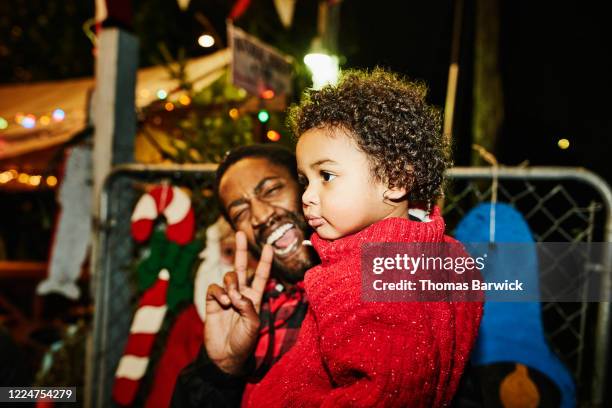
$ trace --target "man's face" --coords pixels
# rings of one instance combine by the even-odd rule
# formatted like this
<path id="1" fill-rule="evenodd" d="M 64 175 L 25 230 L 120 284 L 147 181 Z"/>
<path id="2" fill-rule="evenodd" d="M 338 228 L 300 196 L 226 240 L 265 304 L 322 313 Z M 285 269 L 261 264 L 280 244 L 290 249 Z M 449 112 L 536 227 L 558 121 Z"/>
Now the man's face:
<path id="1" fill-rule="evenodd" d="M 274 247 L 274 262 L 281 277 L 290 282 L 296 282 L 303 279 L 304 272 L 314 264 L 312 247 L 301 245 L 309 231 L 300 209 L 300 197 L 301 193 L 298 183 L 283 166 L 273 164 L 264 158 L 245 158 L 230 166 L 220 181 L 219 192 L 221 203 L 225 208 L 235 229 L 244 232 L 251 248 L 260 253 L 264 244 L 269 243 Z"/>

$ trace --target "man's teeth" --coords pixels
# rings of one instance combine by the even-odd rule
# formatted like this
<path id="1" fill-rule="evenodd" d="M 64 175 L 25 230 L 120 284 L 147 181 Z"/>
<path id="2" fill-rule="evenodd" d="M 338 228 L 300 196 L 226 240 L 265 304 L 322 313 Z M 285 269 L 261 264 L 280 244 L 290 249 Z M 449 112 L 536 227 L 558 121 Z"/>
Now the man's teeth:
<path id="1" fill-rule="evenodd" d="M 288 223 L 281 226 L 271 233 L 268 238 L 266 242 L 267 244 L 272 245 L 279 239 L 289 230 L 294 227 L 294 225 L 290 223 Z"/>
<path id="2" fill-rule="evenodd" d="M 292 251 L 296 248 L 298 240 L 297 237 L 292 243 L 285 248 L 279 249 L 275 247 L 274 248 L 274 253 L 277 255 L 281 256 L 286 254 Z"/>

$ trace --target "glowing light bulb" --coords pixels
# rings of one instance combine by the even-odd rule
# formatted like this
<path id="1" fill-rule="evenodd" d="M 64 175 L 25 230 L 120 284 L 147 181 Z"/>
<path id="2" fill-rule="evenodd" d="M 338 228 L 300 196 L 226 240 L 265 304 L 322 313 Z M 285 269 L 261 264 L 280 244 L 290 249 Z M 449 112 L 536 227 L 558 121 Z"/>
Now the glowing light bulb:
<path id="1" fill-rule="evenodd" d="M 8 128 L 8 122 L 5 118 L 1 117 L 0 118 L 0 130 L 4 130 L 4 129 Z"/>
<path id="2" fill-rule="evenodd" d="M 229 116 L 234 120 L 238 119 L 239 115 L 239 110 L 237 108 L 233 108 L 229 110 Z"/>
<path id="3" fill-rule="evenodd" d="M 21 126 L 22 126 L 29 129 L 34 128 L 36 124 L 36 119 L 34 115 L 31 114 L 25 115 L 21 121 Z"/>
<path id="4" fill-rule="evenodd" d="M 51 175 L 46 178 L 46 183 L 49 187 L 53 187 L 57 185 L 58 181 L 56 177 Z"/>
<path id="5" fill-rule="evenodd" d="M 274 98 L 275 94 L 273 90 L 269 89 L 265 89 L 261 94 L 261 97 L 264 99 L 268 100 Z"/>
<path id="6" fill-rule="evenodd" d="M 215 40 L 214 39 L 211 35 L 207 34 L 202 34 L 198 39 L 198 44 L 202 47 L 207 48 L 211 47 L 215 44 Z"/>
<path id="7" fill-rule="evenodd" d="M 269 130 L 266 135 L 269 140 L 275 142 L 279 141 L 281 137 L 280 133 L 278 132 L 273 130 Z"/>
<path id="8" fill-rule="evenodd" d="M 163 100 L 164 99 L 167 97 L 167 92 L 165 90 L 161 89 L 159 90 L 158 90 L 156 94 L 158 98 Z"/>
<path id="9" fill-rule="evenodd" d="M 270 116 L 267 110 L 260 110 L 258 113 L 257 117 L 260 122 L 265 123 L 269 120 Z"/>
<path id="10" fill-rule="evenodd" d="M 17 179 L 20 183 L 27 184 L 29 180 L 29 175 L 25 173 L 20 173 Z"/>
<path id="11" fill-rule="evenodd" d="M 59 109 L 55 109 L 52 114 L 52 118 L 55 122 L 59 122 L 64 120 L 66 115 L 65 116 L 65 112 L 61 109 L 57 108 Z"/>
<path id="12" fill-rule="evenodd" d="M 41 176 L 39 175 L 34 175 L 29 178 L 29 184 L 33 186 L 37 186 L 40 185 L 41 180 Z"/>
<path id="13" fill-rule="evenodd" d="M 45 126 L 49 124 L 50 124 L 51 120 L 50 116 L 44 115 L 40 117 L 39 121 L 41 125 Z"/>
<path id="14" fill-rule="evenodd" d="M 184 94 L 179 97 L 179 101 L 181 104 L 186 106 L 190 104 L 191 102 L 191 98 L 187 95 Z"/>
<path id="15" fill-rule="evenodd" d="M 304 61 L 312 74 L 313 88 L 317 90 L 328 84 L 334 85 L 337 83 L 339 74 L 339 63 L 337 57 L 321 53 L 312 53 L 307 55 L 304 57 Z"/>
<path id="16" fill-rule="evenodd" d="M 560 139 L 558 142 L 558 147 L 563 150 L 569 148 L 570 144 L 569 140 L 567 139 Z"/>
<path id="17" fill-rule="evenodd" d="M 169 111 L 173 111 L 175 107 L 173 103 L 169 102 L 167 102 L 164 106 L 165 110 L 171 112 Z"/>

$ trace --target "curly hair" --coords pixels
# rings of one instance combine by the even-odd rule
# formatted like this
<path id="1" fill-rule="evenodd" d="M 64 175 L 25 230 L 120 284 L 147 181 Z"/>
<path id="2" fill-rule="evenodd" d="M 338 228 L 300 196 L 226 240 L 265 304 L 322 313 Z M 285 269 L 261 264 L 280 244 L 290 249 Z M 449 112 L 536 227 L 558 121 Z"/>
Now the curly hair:
<path id="1" fill-rule="evenodd" d="M 341 129 L 354 139 L 358 147 L 368 156 L 373 177 L 391 187 L 404 187 L 408 193 L 404 199 L 431 203 L 442 195 L 444 171 L 451 165 L 449 143 L 441 130 L 441 115 L 438 109 L 427 104 L 425 100 L 427 89 L 424 84 L 404 80 L 396 74 L 377 67 L 371 72 L 357 70 L 345 71 L 337 85 L 329 85 L 319 90 L 307 90 L 302 97 L 300 104 L 291 106 L 288 115 L 288 125 L 297 137 L 310 129 L 323 128 Z"/>

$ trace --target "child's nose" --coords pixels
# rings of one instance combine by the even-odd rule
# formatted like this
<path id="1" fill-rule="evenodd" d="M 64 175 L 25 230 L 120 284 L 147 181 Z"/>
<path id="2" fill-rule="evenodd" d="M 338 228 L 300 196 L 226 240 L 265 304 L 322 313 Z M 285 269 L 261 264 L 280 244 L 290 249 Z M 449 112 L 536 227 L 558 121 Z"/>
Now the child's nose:
<path id="1" fill-rule="evenodd" d="M 302 195 L 302 202 L 303 206 L 308 206 L 317 205 L 319 201 L 318 199 L 318 195 L 315 190 L 312 186 L 312 184 L 307 187 Z"/>

